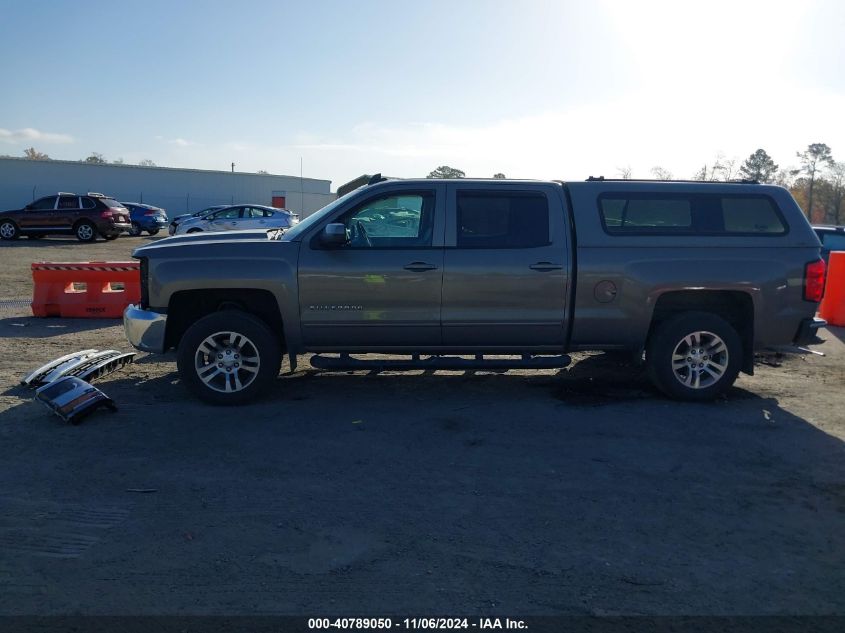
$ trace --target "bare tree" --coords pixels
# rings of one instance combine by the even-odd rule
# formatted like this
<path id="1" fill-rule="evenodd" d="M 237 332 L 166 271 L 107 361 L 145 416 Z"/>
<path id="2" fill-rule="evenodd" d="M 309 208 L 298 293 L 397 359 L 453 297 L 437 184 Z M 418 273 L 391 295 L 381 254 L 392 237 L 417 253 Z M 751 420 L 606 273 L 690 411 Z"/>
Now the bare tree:
<path id="1" fill-rule="evenodd" d="M 148 159 L 144 159 L 136 163 L 140 166 L 151 167 L 156 167 L 157 165 L 152 160 Z"/>
<path id="2" fill-rule="evenodd" d="M 654 166 L 650 171 L 655 178 L 659 180 L 672 180 L 673 176 L 672 172 L 660 166 Z"/>
<path id="3" fill-rule="evenodd" d="M 632 177 L 632 169 L 630 165 L 627 165 L 622 167 L 617 167 L 617 172 L 622 180 L 630 180 Z"/>
<path id="4" fill-rule="evenodd" d="M 34 147 L 31 147 L 24 150 L 24 157 L 31 160 L 50 160 L 50 157 L 45 153 L 40 152 L 34 149 Z"/>
<path id="5" fill-rule="evenodd" d="M 500 172 L 493 175 L 493 179 L 506 179 L 506 175 L 503 173 Z"/>

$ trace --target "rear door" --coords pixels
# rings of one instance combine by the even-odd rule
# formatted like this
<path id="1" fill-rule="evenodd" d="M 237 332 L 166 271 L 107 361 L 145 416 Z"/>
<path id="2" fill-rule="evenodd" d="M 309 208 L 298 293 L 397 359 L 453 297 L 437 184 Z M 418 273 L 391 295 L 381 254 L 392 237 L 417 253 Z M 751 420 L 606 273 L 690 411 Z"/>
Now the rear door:
<path id="1" fill-rule="evenodd" d="M 476 183 L 448 184 L 442 316 L 443 345 L 458 348 L 510 348 L 515 350 L 540 347 L 558 350 L 566 343 L 566 313 L 570 255 L 562 190 L 553 185 L 504 184 L 486 187 Z"/>
<path id="2" fill-rule="evenodd" d="M 60 195 L 56 209 L 52 215 L 54 226 L 66 230 L 70 230 L 75 222 L 81 215 L 82 211 L 79 196 L 72 196 Z"/>

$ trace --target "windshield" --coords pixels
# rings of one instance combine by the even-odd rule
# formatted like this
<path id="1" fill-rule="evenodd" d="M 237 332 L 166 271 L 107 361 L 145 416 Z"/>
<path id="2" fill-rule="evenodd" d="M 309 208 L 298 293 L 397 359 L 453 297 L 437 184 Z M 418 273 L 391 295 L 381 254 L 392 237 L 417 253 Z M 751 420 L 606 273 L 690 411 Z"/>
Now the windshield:
<path id="1" fill-rule="evenodd" d="M 286 232 L 285 237 L 288 240 L 296 240 L 303 232 L 307 232 L 312 226 L 318 223 L 324 218 L 332 213 L 338 207 L 343 204 L 359 190 L 353 190 L 324 207 L 318 211 L 308 216 Z"/>

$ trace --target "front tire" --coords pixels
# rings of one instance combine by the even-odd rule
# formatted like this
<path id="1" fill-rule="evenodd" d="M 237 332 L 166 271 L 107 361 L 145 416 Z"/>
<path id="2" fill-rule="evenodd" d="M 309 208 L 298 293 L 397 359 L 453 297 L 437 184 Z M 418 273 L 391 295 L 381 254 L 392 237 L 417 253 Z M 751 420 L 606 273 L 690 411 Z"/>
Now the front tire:
<path id="1" fill-rule="evenodd" d="M 743 349 L 740 337 L 732 325 L 717 315 L 704 312 L 686 312 L 670 318 L 659 325 L 649 341 L 646 356 L 648 374 L 655 386 L 668 396 L 675 399 L 693 401 L 711 400 L 727 391 L 735 382 L 742 364 Z"/>
<path id="2" fill-rule="evenodd" d="M 177 365 L 181 379 L 190 390 L 204 401 L 218 405 L 233 405 L 243 403 L 253 399 L 269 386 L 278 375 L 281 365 L 281 345 L 278 337 L 262 320 L 249 313 L 238 310 L 224 310 L 209 315 L 197 321 L 185 332 L 178 346 Z"/>
<path id="3" fill-rule="evenodd" d="M 95 226 L 91 222 L 84 221 L 76 225 L 74 232 L 78 240 L 84 242 L 94 242 L 97 237 L 97 231 Z"/>
<path id="4" fill-rule="evenodd" d="M 186 233 L 189 234 L 195 233 L 202 232 L 202 229 L 196 228 L 192 228 L 188 230 L 187 229 Z"/>
<path id="5" fill-rule="evenodd" d="M 159 233 L 159 229 L 152 229 L 147 231 L 150 236 L 154 236 L 158 234 Z"/>
<path id="6" fill-rule="evenodd" d="M 20 231 L 17 225 L 11 220 L 3 220 L 0 224 L 0 239 L 7 240 L 17 240 L 20 236 Z"/>
<path id="7" fill-rule="evenodd" d="M 112 241 L 118 238 L 120 234 L 107 234 L 102 236 L 108 241 Z"/>

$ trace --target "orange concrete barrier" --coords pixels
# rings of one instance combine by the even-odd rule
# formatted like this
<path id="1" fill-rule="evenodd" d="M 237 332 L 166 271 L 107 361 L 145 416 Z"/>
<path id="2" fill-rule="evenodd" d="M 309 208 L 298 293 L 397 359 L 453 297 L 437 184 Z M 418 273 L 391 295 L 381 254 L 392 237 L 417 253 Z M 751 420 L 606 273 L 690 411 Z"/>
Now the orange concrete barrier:
<path id="1" fill-rule="evenodd" d="M 826 284 L 823 298 L 819 308 L 820 316 L 830 324 L 836 326 L 845 326 L 845 251 L 832 251 L 829 255 Z"/>
<path id="2" fill-rule="evenodd" d="M 140 302 L 140 262 L 36 262 L 31 265 L 33 280 L 33 300 L 31 305 L 34 317 L 120 318 L 127 304 Z"/>

